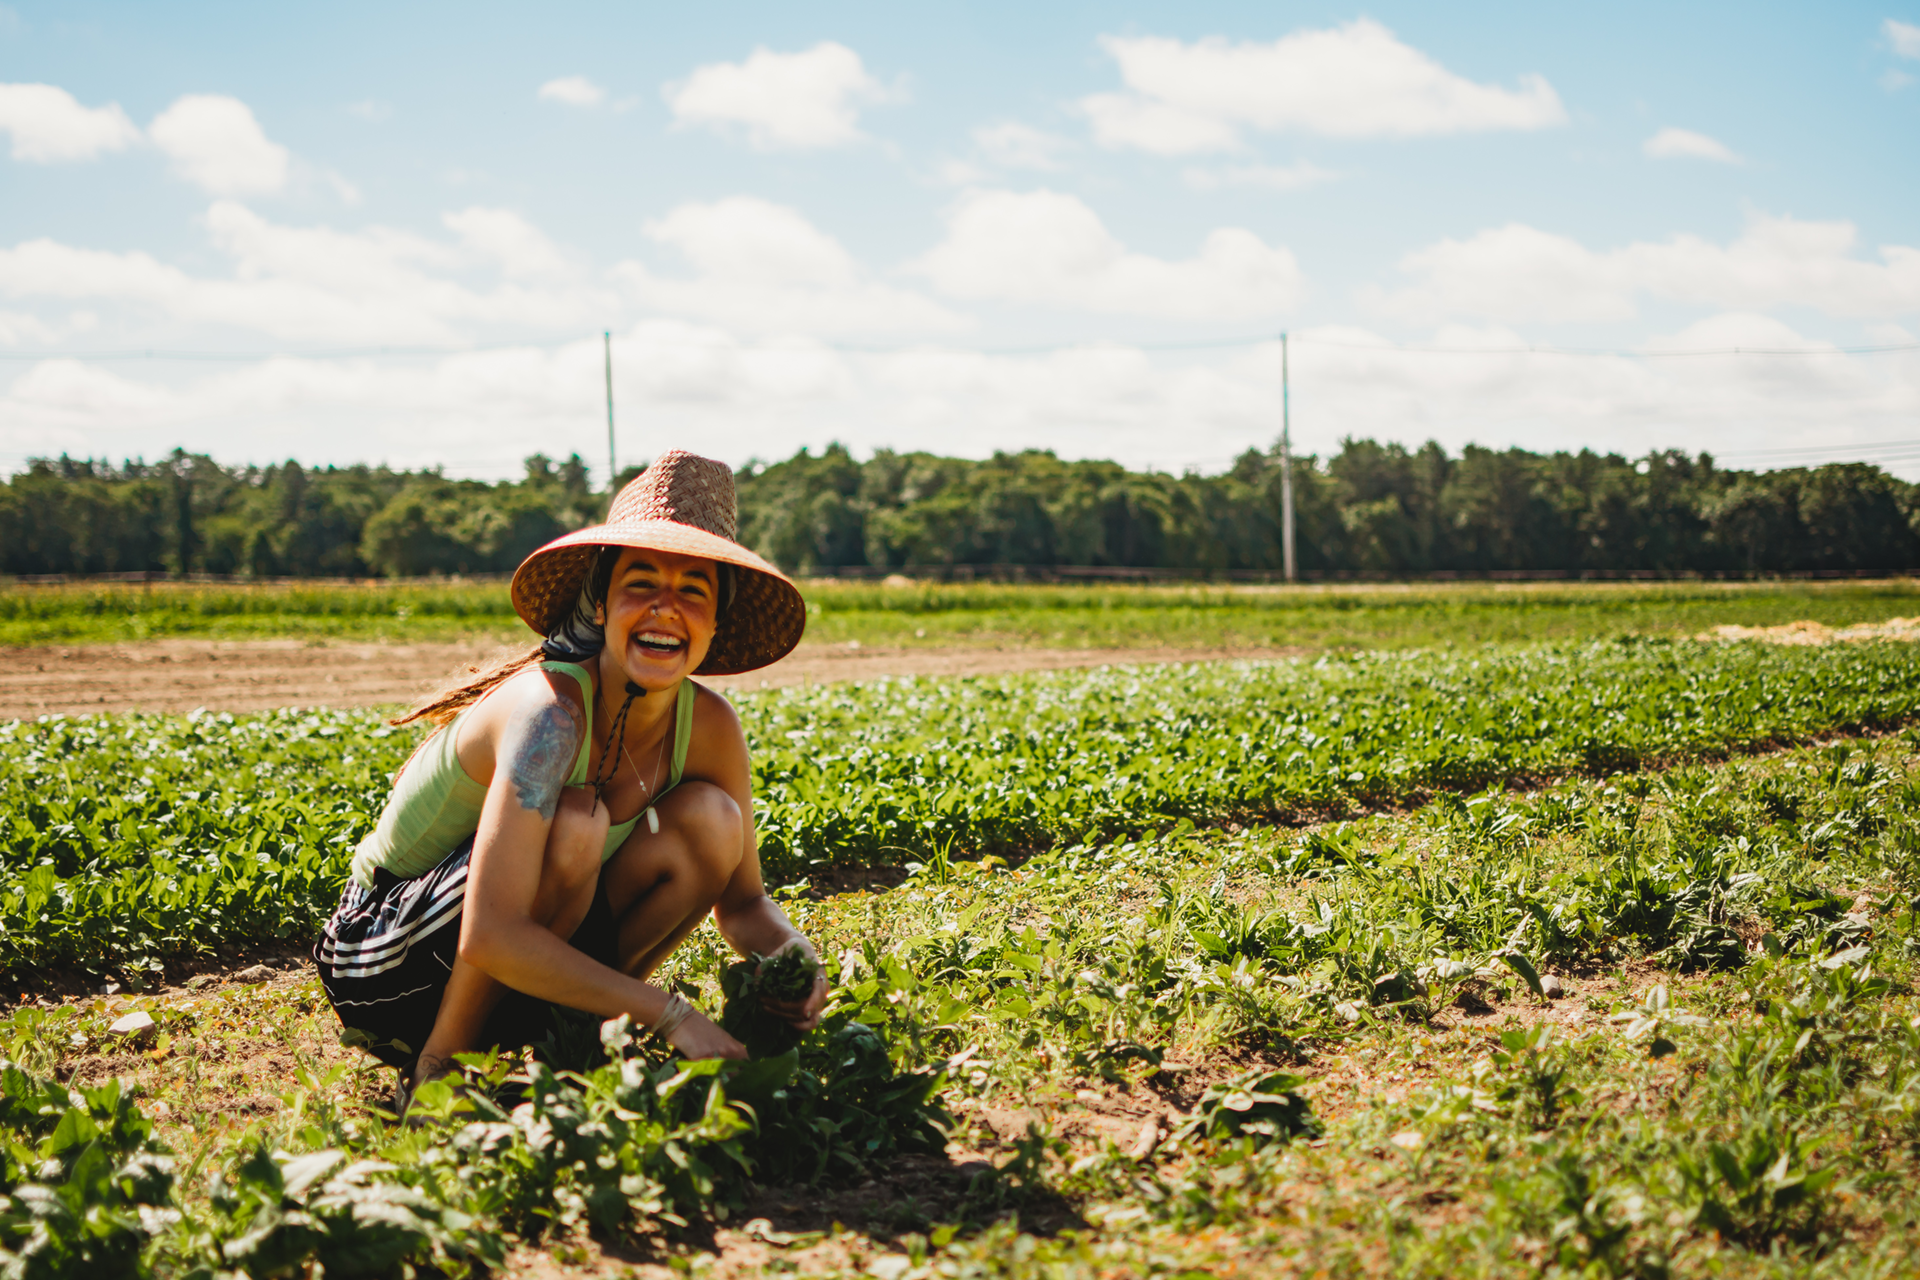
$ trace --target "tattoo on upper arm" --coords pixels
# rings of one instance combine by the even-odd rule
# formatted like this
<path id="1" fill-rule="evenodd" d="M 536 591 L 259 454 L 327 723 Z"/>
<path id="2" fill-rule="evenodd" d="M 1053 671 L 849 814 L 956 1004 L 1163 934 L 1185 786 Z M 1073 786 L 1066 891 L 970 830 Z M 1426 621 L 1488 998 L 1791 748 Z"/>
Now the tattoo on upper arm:
<path id="1" fill-rule="evenodd" d="M 580 715 L 569 702 L 563 701 L 541 708 L 520 726 L 520 731 L 513 737 L 505 761 L 506 775 L 522 808 L 539 812 L 543 819 L 551 820 L 556 810 L 559 796 L 571 772 L 580 741 Z"/>

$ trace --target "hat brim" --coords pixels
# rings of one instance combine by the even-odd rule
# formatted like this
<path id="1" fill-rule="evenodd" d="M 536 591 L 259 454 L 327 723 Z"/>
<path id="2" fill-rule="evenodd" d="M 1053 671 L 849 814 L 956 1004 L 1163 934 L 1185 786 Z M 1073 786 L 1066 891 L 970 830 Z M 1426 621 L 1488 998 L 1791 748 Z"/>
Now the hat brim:
<path id="1" fill-rule="evenodd" d="M 551 633 L 577 601 L 600 546 L 618 546 L 656 550 L 728 564 L 737 569 L 736 588 L 697 674 L 716 675 L 736 674 L 767 666 L 791 652 L 805 631 L 806 607 L 798 588 L 774 566 L 734 541 L 681 522 L 656 519 L 610 523 L 582 529 L 558 538 L 526 557 L 512 578 L 511 595 L 517 614 L 542 637 Z"/>

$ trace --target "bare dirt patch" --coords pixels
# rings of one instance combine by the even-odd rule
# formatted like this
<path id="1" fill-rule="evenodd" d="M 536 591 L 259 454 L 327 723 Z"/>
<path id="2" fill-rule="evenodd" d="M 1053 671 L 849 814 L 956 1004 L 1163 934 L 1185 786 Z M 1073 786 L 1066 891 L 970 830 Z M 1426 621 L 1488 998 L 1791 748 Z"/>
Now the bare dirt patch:
<path id="1" fill-rule="evenodd" d="M 1731 624 L 1718 626 L 1695 637 L 1702 640 L 1754 640 L 1787 645 L 1812 646 L 1883 639 L 1909 642 L 1920 640 L 1920 618 L 1895 617 L 1878 623 L 1859 623 L 1837 629 L 1809 619 L 1772 626 L 1751 627 Z"/>
<path id="2" fill-rule="evenodd" d="M 417 643 L 288 640 L 235 642 L 177 639 L 111 645 L 0 648 L 0 721 L 54 714 L 211 711 L 240 713 L 289 706 L 352 707 L 409 703 L 471 665 L 525 650 L 520 644 L 504 645 L 496 636 L 477 636 L 468 641 Z M 1294 656 L 1299 650 L 1227 648 L 1183 649 L 916 648 L 803 645 L 789 657 L 759 672 L 701 679 L 723 691 L 908 676 L 971 676 L 1104 665 Z"/>

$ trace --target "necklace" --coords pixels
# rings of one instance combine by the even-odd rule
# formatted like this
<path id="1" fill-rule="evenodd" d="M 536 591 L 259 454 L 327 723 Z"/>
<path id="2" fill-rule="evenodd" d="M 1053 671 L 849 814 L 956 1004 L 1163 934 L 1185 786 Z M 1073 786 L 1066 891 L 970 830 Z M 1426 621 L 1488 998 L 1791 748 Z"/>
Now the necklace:
<path id="1" fill-rule="evenodd" d="M 610 743 L 617 735 L 619 743 L 619 755 L 616 759 L 624 759 L 633 772 L 643 798 L 651 798 L 655 791 L 639 775 L 637 766 L 627 748 L 623 732 L 627 707 L 623 705 L 622 710 L 609 734 Z M 672 725 L 662 735 L 654 776 L 655 787 L 660 779 L 666 743 L 674 731 Z M 658 834 L 660 829 L 659 819 L 653 803 L 649 802 L 643 810 L 650 834 Z M 644 691 L 629 681 L 627 705 Z M 605 784 L 597 781 L 594 785 L 596 804 Z M 617 770 L 617 763 L 611 767 Z"/>
<path id="2" fill-rule="evenodd" d="M 623 741 L 621 745 L 621 752 L 644 796 L 654 795 L 654 787 L 648 785 L 638 772 L 637 766 Z M 664 760 L 664 751 L 668 735 L 663 733 L 654 776 L 656 786 L 659 779 L 660 770 Z"/>

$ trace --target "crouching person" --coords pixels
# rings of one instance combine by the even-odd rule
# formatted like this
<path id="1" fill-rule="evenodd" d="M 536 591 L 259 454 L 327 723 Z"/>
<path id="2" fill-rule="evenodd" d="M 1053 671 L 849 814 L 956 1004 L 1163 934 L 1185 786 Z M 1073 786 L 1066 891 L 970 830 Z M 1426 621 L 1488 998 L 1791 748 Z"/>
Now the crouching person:
<path id="1" fill-rule="evenodd" d="M 419 1084 L 449 1072 L 455 1053 L 535 1043 L 550 1029 L 553 1005 L 652 1027 L 686 1057 L 745 1057 L 744 1048 L 686 1001 L 647 980 L 710 911 L 727 942 L 741 954 L 813 949 L 764 891 L 756 852 L 747 745 L 731 704 L 690 677 L 752 670 L 782 658 L 801 638 L 806 608 L 792 582 L 737 542 L 733 474 L 721 463 L 673 451 L 620 491 L 605 524 L 562 537 L 527 558 L 511 582 L 515 611 L 545 638 L 539 647 L 434 697 L 394 723 L 426 718 L 437 727 L 399 774 L 376 828 L 356 849 L 349 886 L 312 953 L 340 1021 L 401 1074 L 400 1106 Z M 803 1031 L 816 1024 L 826 995 L 823 975 L 803 1001 L 772 1008 Z"/>

